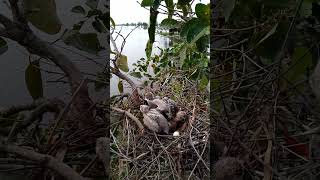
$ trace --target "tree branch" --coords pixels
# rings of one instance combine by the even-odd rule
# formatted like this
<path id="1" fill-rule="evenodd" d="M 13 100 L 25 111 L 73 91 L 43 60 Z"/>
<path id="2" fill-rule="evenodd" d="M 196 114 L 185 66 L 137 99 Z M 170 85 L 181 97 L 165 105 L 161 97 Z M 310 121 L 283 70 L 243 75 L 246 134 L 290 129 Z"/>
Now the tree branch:
<path id="1" fill-rule="evenodd" d="M 119 109 L 121 108 L 111 107 L 111 109 L 120 113 L 123 113 L 134 121 L 137 125 L 141 131 L 144 131 L 144 127 L 140 121 L 139 119 L 129 112 L 125 110 Z"/>
<path id="2" fill-rule="evenodd" d="M 52 156 L 48 155 L 41 154 L 31 150 L 14 145 L 10 144 L 2 144 L 1 142 L 0 147 L 0 151 L 2 151 L 15 154 L 22 157 L 36 162 L 41 165 L 54 171 L 63 177 L 67 180 L 83 180 L 85 179 L 81 176 L 75 171 L 70 167 L 64 163 L 60 162 Z"/>
<path id="3" fill-rule="evenodd" d="M 78 88 L 80 84 L 81 86 L 77 95 L 74 99 L 71 110 L 70 117 L 69 115 L 71 121 L 78 121 L 83 127 L 94 124 L 94 121 L 92 111 L 87 111 L 92 104 L 89 95 L 88 91 L 87 82 L 81 84 L 81 83 L 84 78 L 80 71 L 68 57 L 63 54 L 57 49 L 52 45 L 36 36 L 28 26 L 27 24 L 23 24 L 19 22 L 14 22 L 9 19 L 3 15 L 0 14 L 0 21 L 5 27 L 6 33 L 2 34 L 2 36 L 10 39 L 17 42 L 21 45 L 25 47 L 30 53 L 37 55 L 44 58 L 50 59 L 56 65 L 65 73 L 68 78 L 69 83 L 71 87 L 71 93 L 75 92 Z M 81 117 L 77 117 L 78 113 L 83 115 Z"/>
<path id="4" fill-rule="evenodd" d="M 115 60 L 113 62 L 114 67 L 111 67 L 110 65 L 111 71 L 112 73 L 122 79 L 128 82 L 130 85 L 132 89 L 133 92 L 137 87 L 137 86 L 133 81 L 133 80 L 124 74 L 120 71 L 116 64 L 116 61 L 120 56 L 121 54 L 121 52 L 119 51 L 113 38 L 111 34 L 110 36 L 110 39 L 117 54 L 116 56 L 116 60 Z M 129 33 L 130 34 L 132 31 Z"/>
<path id="5" fill-rule="evenodd" d="M 113 67 L 109 67 L 111 68 L 111 72 L 117 76 L 121 79 L 122 79 L 129 83 L 133 91 L 134 90 L 138 87 L 137 86 L 133 81 L 132 79 L 131 79 L 126 75 L 122 73 L 119 69 Z"/>

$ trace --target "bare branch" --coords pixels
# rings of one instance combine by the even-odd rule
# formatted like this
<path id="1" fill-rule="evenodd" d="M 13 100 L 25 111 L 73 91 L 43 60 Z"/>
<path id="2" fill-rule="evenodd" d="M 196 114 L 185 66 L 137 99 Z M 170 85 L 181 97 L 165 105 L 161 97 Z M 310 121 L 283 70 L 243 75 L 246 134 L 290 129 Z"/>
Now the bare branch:
<path id="1" fill-rule="evenodd" d="M 124 114 L 132 119 L 137 125 L 141 131 L 144 131 L 144 127 L 140 121 L 139 119 L 129 112 L 115 107 L 111 107 L 111 109 L 120 113 L 124 113 Z"/>
<path id="2" fill-rule="evenodd" d="M 81 176 L 69 166 L 67 164 L 63 163 L 51 156 L 38 153 L 32 150 L 31 150 L 14 145 L 8 144 L 2 144 L 1 142 L 0 147 L 0 151 L 2 151 L 15 154 L 22 157 L 36 162 L 45 167 L 50 169 L 54 171 L 63 177 L 68 180 L 83 180 L 85 179 Z"/>
<path id="3" fill-rule="evenodd" d="M 121 53 L 118 49 L 114 40 L 112 36 L 110 36 L 110 39 L 113 45 L 117 55 L 116 56 L 116 60 L 113 61 L 114 68 L 110 66 L 111 70 L 111 72 L 120 78 L 128 82 L 130 85 L 132 89 L 133 90 L 134 90 L 138 87 L 137 86 L 131 78 L 130 78 L 126 75 L 121 72 L 117 66 L 116 63 L 117 57 L 118 59 L 121 55 Z M 121 50 L 121 52 L 123 48 L 123 44 Z M 132 32 L 133 31 L 131 31 L 128 35 Z"/>
<path id="4" fill-rule="evenodd" d="M 134 81 L 127 76 L 128 75 L 123 74 L 120 70 L 116 68 L 110 67 L 111 68 L 111 72 L 120 78 L 128 82 L 134 91 L 137 87 L 137 85 L 133 82 Z"/>
<path id="5" fill-rule="evenodd" d="M 1 109 L 0 112 L 0 116 L 5 117 L 7 117 L 13 114 L 15 114 L 22 111 L 31 110 L 35 108 L 40 104 L 41 104 L 43 100 L 38 100 L 34 102 L 29 104 L 25 104 L 17 106 L 13 106 L 5 109 Z"/>

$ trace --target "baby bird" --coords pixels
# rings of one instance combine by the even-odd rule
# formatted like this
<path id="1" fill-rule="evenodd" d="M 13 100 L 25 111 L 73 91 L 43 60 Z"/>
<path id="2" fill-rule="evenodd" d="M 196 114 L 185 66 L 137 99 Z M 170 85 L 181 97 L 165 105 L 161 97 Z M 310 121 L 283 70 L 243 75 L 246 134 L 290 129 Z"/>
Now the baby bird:
<path id="1" fill-rule="evenodd" d="M 175 117 L 172 121 L 169 122 L 169 129 L 172 131 L 174 131 L 178 129 L 186 122 L 187 122 L 189 116 L 188 115 L 185 111 L 181 111 L 180 109 L 179 113 L 178 111 Z"/>
<path id="2" fill-rule="evenodd" d="M 186 122 L 188 119 L 188 115 L 185 111 L 181 111 L 181 109 L 176 115 L 176 117 L 174 119 L 175 122 Z"/>
<path id="3" fill-rule="evenodd" d="M 164 97 L 163 100 L 167 105 L 169 108 L 170 117 L 171 115 L 173 119 L 174 116 L 175 118 L 175 116 L 178 111 L 179 110 L 177 105 L 176 102 L 171 99 L 167 98 L 169 97 Z"/>
<path id="4" fill-rule="evenodd" d="M 144 117 L 143 120 L 144 124 L 152 131 L 156 132 L 157 133 L 163 133 L 168 134 L 169 132 L 169 125 L 167 119 L 159 112 L 155 109 L 150 109 L 149 106 L 145 105 L 141 105 L 140 107 L 140 111 L 142 112 Z"/>

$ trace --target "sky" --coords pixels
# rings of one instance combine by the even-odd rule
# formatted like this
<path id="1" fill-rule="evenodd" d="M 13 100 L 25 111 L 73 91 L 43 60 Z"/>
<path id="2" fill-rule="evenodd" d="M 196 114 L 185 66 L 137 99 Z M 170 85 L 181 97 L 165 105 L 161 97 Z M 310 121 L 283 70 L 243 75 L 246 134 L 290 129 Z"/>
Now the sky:
<path id="1" fill-rule="evenodd" d="M 111 16 L 117 25 L 118 24 L 128 23 L 135 22 L 149 22 L 149 11 L 146 9 L 140 6 L 139 2 L 141 3 L 142 0 L 110 0 L 110 12 Z M 206 4 L 210 2 L 210 0 L 195 0 L 194 5 L 199 2 Z M 162 14 L 158 14 L 158 22 L 161 22 L 162 19 L 166 18 L 166 16 Z M 178 0 L 174 0 L 175 4 Z"/>

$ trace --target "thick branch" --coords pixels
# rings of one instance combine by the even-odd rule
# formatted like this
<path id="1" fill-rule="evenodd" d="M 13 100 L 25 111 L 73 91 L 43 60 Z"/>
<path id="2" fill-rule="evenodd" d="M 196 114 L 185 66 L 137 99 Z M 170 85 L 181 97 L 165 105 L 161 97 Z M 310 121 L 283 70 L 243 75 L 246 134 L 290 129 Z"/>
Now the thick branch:
<path id="1" fill-rule="evenodd" d="M 22 157 L 36 162 L 54 171 L 63 177 L 68 180 L 83 180 L 85 179 L 81 176 L 75 171 L 70 167 L 64 163 L 60 162 L 52 156 L 48 155 L 41 154 L 34 151 L 30 150 L 14 145 L 10 145 L 0 144 L 0 151 L 2 151 L 15 154 Z"/>
<path id="2" fill-rule="evenodd" d="M 119 69 L 111 67 L 111 72 L 117 76 L 121 79 L 122 79 L 129 83 L 133 91 L 134 90 L 138 87 L 137 86 L 133 81 L 132 79 L 131 79 L 126 75 L 122 73 Z"/>
<path id="3" fill-rule="evenodd" d="M 23 111 L 31 110 L 35 108 L 39 105 L 43 103 L 43 99 L 41 99 L 29 104 L 25 104 L 16 106 L 12 106 L 8 108 L 4 109 L 1 109 L 0 112 L 0 116 L 5 117 L 9 117 L 9 116 L 17 113 Z"/>
<path id="4" fill-rule="evenodd" d="M 22 122 L 19 126 L 18 126 L 16 131 L 18 132 L 23 129 L 27 128 L 29 126 L 38 118 L 46 112 L 53 112 L 57 113 L 63 108 L 64 104 L 63 102 L 57 99 L 55 99 L 45 102 L 34 109 Z"/>
<path id="5" fill-rule="evenodd" d="M 111 109 L 120 113 L 124 113 L 124 114 L 132 119 L 137 125 L 141 131 L 144 131 L 144 127 L 137 117 L 136 117 L 132 114 L 129 112 L 115 107 L 111 107 Z"/>
<path id="6" fill-rule="evenodd" d="M 4 16 L 0 14 L 0 22 L 6 27 L 6 32 L 3 36 L 17 42 L 23 46 L 31 53 L 39 56 L 45 58 L 50 59 L 54 63 L 67 75 L 71 89 L 72 93 L 76 91 L 84 78 L 80 71 L 68 57 L 63 54 L 57 49 L 47 42 L 42 40 L 34 34 L 26 24 L 16 22 L 12 22 L 11 20 Z M 89 97 L 88 91 L 87 82 L 81 84 L 81 86 L 78 93 L 73 102 L 70 116 L 72 121 L 76 121 L 80 122 L 81 126 L 84 127 L 88 125 L 92 125 L 94 123 L 93 116 L 91 111 L 86 112 L 91 106 L 91 101 Z M 80 113 L 81 117 L 77 117 Z"/>
<path id="7" fill-rule="evenodd" d="M 113 63 L 114 67 L 110 67 L 113 74 L 126 81 L 129 83 L 133 91 L 137 88 L 137 86 L 133 81 L 133 80 L 121 72 L 117 66 L 115 62 L 117 61 L 113 61 Z M 112 36 L 110 36 L 110 39 L 117 54 L 117 58 L 120 57 L 121 53 L 118 49 L 114 40 Z"/>
<path id="8" fill-rule="evenodd" d="M 68 76 L 71 87 L 75 90 L 79 85 L 83 77 L 80 71 L 74 64 L 70 59 L 63 54 L 53 46 L 39 38 L 30 30 L 28 26 L 21 24 L 13 22 L 2 14 L 0 14 L 0 21 L 5 27 L 6 32 L 3 36 L 15 41 L 19 43 L 26 48 L 32 53 L 44 58 L 47 58 L 51 60 Z"/>

